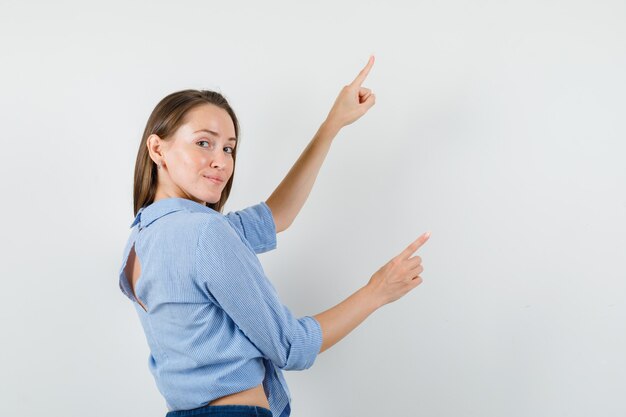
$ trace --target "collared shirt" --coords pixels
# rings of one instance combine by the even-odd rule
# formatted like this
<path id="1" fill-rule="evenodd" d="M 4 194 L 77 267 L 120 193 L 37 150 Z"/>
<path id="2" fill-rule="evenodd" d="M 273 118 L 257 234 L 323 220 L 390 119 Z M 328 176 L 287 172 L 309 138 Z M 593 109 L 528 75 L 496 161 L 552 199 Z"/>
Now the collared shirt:
<path id="1" fill-rule="evenodd" d="M 133 302 L 145 333 L 150 350 L 148 365 L 169 410 L 185 410 L 204 406 L 214 399 L 262 384 L 274 417 L 287 417 L 290 413 L 291 396 L 281 370 L 303 370 L 312 366 L 321 347 L 322 335 L 319 322 L 312 316 L 297 318 L 281 302 L 275 289 L 266 276 L 256 255 L 276 248 L 276 230 L 271 211 L 264 202 L 224 215 L 202 204 L 182 198 L 169 198 L 159 200 L 139 210 L 131 226 L 131 233 L 125 248 L 119 276 L 119 288 Z M 133 292 L 124 271 L 132 245 L 141 266 L 141 273 Z M 146 310 L 138 303 L 137 298 L 146 306 Z"/>

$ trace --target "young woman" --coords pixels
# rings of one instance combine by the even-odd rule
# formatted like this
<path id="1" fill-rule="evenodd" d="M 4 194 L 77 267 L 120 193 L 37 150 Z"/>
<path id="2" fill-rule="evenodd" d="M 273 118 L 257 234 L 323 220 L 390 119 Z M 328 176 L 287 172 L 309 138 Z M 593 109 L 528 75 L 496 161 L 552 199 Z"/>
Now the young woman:
<path id="1" fill-rule="evenodd" d="M 239 134 L 238 120 L 225 98 L 217 92 L 186 90 L 170 94 L 159 102 L 148 120 L 138 151 L 134 181 L 134 219 L 124 253 L 119 279 L 120 288 L 135 305 L 150 348 L 149 368 L 168 407 L 167 417 L 193 416 L 289 416 L 291 397 L 281 370 L 302 370 L 311 367 L 317 355 L 335 344 L 378 308 L 398 299 L 421 283 L 421 257 L 412 255 L 430 236 L 426 232 L 375 273 L 368 283 L 338 305 L 314 316 L 295 318 L 280 301 L 274 288 L 266 276 L 256 255 L 276 248 L 276 234 L 289 227 L 305 202 L 333 140 L 341 128 L 357 120 L 374 105 L 375 95 L 362 85 L 374 62 L 372 57 L 354 81 L 342 89 L 326 119 L 286 177 L 267 200 L 242 210 L 223 215 L 222 210 L 232 187 Z"/>

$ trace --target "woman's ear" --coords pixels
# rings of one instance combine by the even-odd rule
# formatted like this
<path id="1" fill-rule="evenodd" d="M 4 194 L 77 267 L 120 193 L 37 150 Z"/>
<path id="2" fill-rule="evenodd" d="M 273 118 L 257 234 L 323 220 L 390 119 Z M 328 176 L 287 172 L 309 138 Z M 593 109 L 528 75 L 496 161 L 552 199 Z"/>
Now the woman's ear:
<path id="1" fill-rule="evenodd" d="M 164 162 L 164 154 L 165 142 L 159 136 L 155 134 L 151 134 L 146 140 L 146 144 L 150 157 L 157 166 Z"/>

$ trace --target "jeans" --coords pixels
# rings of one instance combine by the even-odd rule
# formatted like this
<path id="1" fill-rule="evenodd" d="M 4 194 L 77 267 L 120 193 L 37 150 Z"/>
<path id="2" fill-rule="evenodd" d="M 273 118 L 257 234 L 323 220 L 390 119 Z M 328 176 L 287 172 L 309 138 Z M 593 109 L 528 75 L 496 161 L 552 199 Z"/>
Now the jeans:
<path id="1" fill-rule="evenodd" d="M 187 410 L 169 411 L 166 415 L 166 417 L 245 417 L 272 417 L 272 412 L 267 408 L 259 406 L 245 405 L 205 405 L 205 406 L 193 409 Z"/>

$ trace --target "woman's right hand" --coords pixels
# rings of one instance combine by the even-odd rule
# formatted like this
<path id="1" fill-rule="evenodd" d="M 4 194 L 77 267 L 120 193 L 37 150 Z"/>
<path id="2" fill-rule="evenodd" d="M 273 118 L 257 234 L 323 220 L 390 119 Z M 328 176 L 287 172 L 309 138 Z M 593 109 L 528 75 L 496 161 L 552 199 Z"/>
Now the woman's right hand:
<path id="1" fill-rule="evenodd" d="M 338 131 L 345 126 L 351 124 L 365 114 L 375 103 L 375 95 L 369 88 L 361 87 L 370 71 L 374 63 L 374 56 L 370 56 L 368 62 L 353 81 L 349 84 L 343 87 L 336 99 L 326 119 L 325 124 Z"/>
<path id="2" fill-rule="evenodd" d="M 380 306 L 396 301 L 410 291 L 422 283 L 422 279 L 419 275 L 423 270 L 421 257 L 417 256 L 411 257 L 430 237 L 430 231 L 422 235 L 399 254 L 378 270 L 371 278 L 367 285 L 375 296 Z"/>

